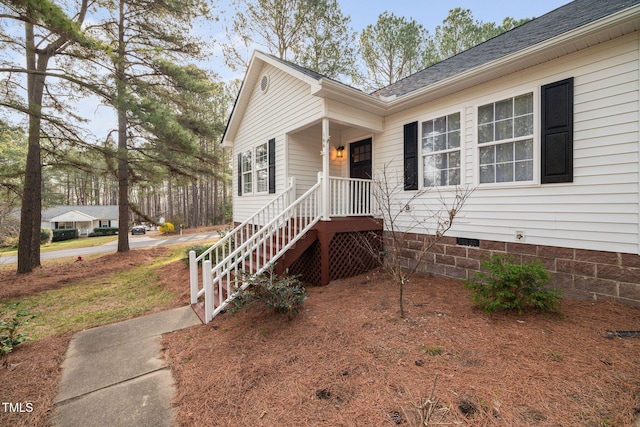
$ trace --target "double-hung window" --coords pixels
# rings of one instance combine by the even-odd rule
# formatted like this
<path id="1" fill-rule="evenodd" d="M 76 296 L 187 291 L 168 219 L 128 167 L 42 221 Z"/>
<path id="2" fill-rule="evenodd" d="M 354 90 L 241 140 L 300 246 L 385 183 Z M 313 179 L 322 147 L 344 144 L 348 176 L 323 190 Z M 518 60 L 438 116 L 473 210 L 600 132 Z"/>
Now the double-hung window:
<path id="1" fill-rule="evenodd" d="M 238 153 L 238 161 L 237 165 L 238 175 L 238 196 L 265 193 L 273 194 L 276 190 L 276 177 L 275 138 L 271 138 L 267 143 L 260 144 L 249 150 Z"/>
<path id="2" fill-rule="evenodd" d="M 460 112 L 422 122 L 422 137 L 423 183 L 425 187 L 456 185 L 460 185 L 461 155 L 461 128 Z"/>
<path id="3" fill-rule="evenodd" d="M 255 162 L 256 184 L 256 192 L 260 193 L 268 191 L 269 178 L 268 171 L 269 162 L 268 155 L 268 150 L 267 143 L 256 146 L 255 155 Z"/>
<path id="4" fill-rule="evenodd" d="M 253 174 L 252 151 L 248 150 L 241 154 L 242 182 L 242 194 L 248 194 L 252 193 L 253 189 Z"/>
<path id="5" fill-rule="evenodd" d="M 505 99 L 478 107 L 478 121 L 477 128 L 479 152 L 479 180 L 480 184 L 489 183 L 500 183 L 534 181 L 534 145 L 533 141 L 534 127 L 534 104 L 533 93 L 527 93 L 522 95 Z"/>

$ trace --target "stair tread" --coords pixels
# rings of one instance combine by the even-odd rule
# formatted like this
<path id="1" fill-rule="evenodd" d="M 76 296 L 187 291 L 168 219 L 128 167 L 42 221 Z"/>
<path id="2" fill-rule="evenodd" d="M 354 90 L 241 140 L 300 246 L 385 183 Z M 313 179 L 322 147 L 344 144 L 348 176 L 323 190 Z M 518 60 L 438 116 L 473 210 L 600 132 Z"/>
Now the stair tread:
<path id="1" fill-rule="evenodd" d="M 204 301 L 200 301 L 194 304 L 191 304 L 191 307 L 203 324 L 206 324 L 205 314 Z"/>

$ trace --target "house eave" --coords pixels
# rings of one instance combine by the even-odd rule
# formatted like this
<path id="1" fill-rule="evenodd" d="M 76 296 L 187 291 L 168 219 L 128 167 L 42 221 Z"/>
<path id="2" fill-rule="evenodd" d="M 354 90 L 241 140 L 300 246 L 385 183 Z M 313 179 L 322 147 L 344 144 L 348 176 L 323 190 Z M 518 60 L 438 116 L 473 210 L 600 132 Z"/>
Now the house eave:
<path id="1" fill-rule="evenodd" d="M 342 102 L 368 112 L 380 115 L 386 115 L 388 108 L 388 102 L 356 89 L 328 79 L 322 79 L 316 87 L 312 89 L 311 94 L 318 97 L 331 99 Z"/>

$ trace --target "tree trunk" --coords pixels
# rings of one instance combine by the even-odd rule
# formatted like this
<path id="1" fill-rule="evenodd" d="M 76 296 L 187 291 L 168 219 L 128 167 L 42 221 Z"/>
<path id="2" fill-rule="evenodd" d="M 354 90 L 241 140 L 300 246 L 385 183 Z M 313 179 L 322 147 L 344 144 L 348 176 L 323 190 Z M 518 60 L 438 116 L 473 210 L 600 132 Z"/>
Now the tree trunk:
<path id="1" fill-rule="evenodd" d="M 168 176 L 167 185 L 167 218 L 164 219 L 167 221 L 173 221 L 174 211 L 173 195 L 172 188 L 172 182 L 171 175 Z"/>
<path id="2" fill-rule="evenodd" d="M 199 223 L 199 214 L 200 208 L 199 210 L 198 190 L 197 181 L 194 179 L 192 182 L 192 200 L 191 213 L 192 213 L 190 222 L 192 227 L 198 227 Z"/>
<path id="3" fill-rule="evenodd" d="M 126 95 L 125 52 L 124 28 L 125 23 L 124 8 L 124 0 L 120 0 L 120 4 L 118 50 L 115 66 L 117 95 L 118 103 L 118 168 L 117 172 L 118 182 L 118 203 L 119 219 L 118 252 L 129 252 L 128 231 L 128 215 L 129 211 L 128 184 L 129 173 L 128 164 L 127 139 L 127 117 L 124 100 Z"/>
<path id="4" fill-rule="evenodd" d="M 21 211 L 21 223 L 19 239 L 17 273 L 31 272 L 33 268 L 40 265 L 40 239 L 41 217 L 42 178 L 40 138 L 40 131 L 43 93 L 45 74 L 27 73 L 28 108 L 29 112 L 29 124 L 28 147 Z M 34 43 L 34 32 L 33 25 L 25 22 L 26 50 L 26 62 L 28 71 L 45 71 L 47 67 L 49 56 L 44 54 L 36 60 L 36 53 Z"/>

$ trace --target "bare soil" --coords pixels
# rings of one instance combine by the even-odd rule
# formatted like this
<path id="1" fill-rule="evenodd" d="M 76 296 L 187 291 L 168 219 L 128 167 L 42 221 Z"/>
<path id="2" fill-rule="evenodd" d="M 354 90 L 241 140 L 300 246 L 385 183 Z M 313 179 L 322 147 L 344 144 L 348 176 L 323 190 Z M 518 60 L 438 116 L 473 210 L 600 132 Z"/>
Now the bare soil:
<path id="1" fill-rule="evenodd" d="M 475 308 L 460 281 L 423 275 L 415 277 L 405 288 L 405 319 L 398 317 L 397 289 L 380 270 L 332 283 L 327 287 L 308 287 L 309 296 L 299 314 L 289 318 L 255 305 L 233 316 L 225 312 L 208 325 L 198 326 L 166 335 L 163 342 L 176 384 L 175 407 L 179 426 L 350 426 L 419 425 L 417 405 L 424 402 L 433 391 L 431 420 L 458 425 L 489 426 L 639 426 L 640 420 L 640 338 L 607 338 L 607 330 L 640 330 L 640 310 L 613 302 L 562 301 L 562 316 L 531 313 L 487 315 Z M 32 402 L 34 412 L 8 415 L 0 406 L 0 426 L 48 426 L 61 375 L 60 369 L 71 333 L 24 344 L 0 362 L 0 402 Z M 111 254 L 81 262 L 61 261 L 48 263 L 31 274 L 18 276 L 12 271 L 0 269 L 0 301 L 67 285 L 143 263 L 166 249 L 135 250 L 125 255 Z M 181 260 L 161 270 L 161 282 L 179 295 L 160 310 L 188 304 L 188 269 Z"/>

